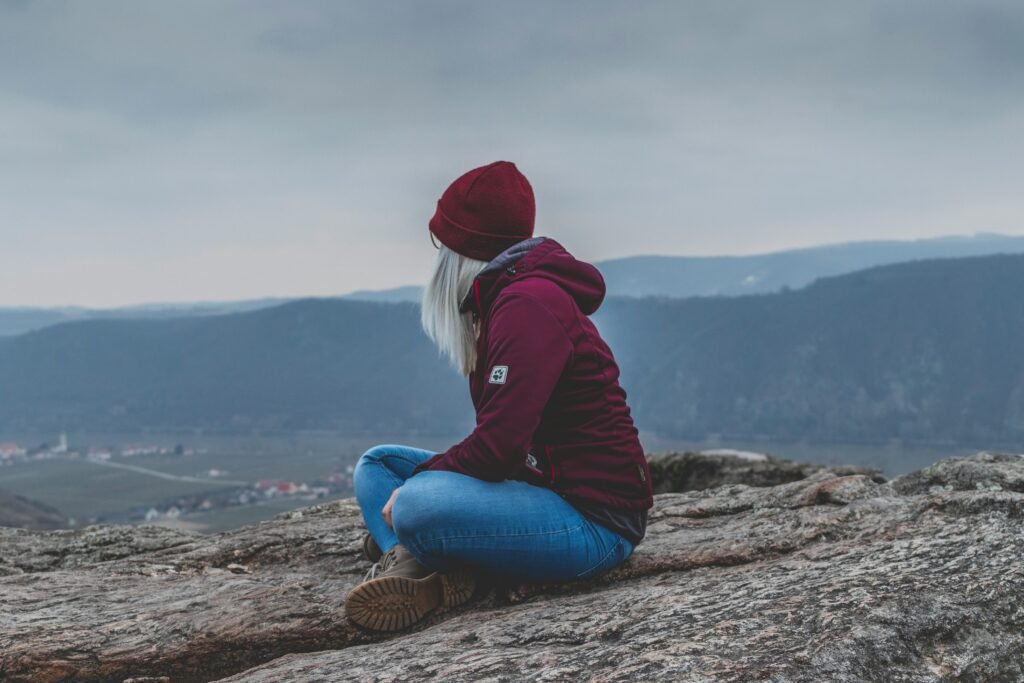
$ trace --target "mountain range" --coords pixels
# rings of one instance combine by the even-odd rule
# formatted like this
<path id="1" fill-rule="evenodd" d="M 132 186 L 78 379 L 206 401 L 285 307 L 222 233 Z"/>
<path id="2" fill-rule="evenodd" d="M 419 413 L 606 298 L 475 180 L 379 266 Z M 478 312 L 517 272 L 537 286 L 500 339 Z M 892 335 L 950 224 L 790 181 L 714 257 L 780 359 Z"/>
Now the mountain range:
<path id="1" fill-rule="evenodd" d="M 998 255 L 957 259 L 939 259 L 879 267 L 819 280 L 800 290 L 730 298 L 610 300 L 594 318 L 618 357 L 636 416 L 648 430 L 692 438 L 715 434 L 790 440 L 873 442 L 895 440 L 1019 445 L 1024 435 L 1024 356 L 1020 352 L 1024 331 L 1024 255 Z"/>
<path id="2" fill-rule="evenodd" d="M 682 256 L 636 256 L 594 262 L 606 280 L 609 296 L 686 298 L 696 296 L 731 296 L 779 291 L 786 288 L 800 288 L 820 277 L 837 275 L 875 266 L 915 260 L 1024 252 L 1024 236 L 979 233 L 971 236 L 956 236 L 907 241 L 864 241 L 781 251 L 761 255 L 692 257 Z M 268 298 L 242 301 L 152 304 L 108 309 L 91 309 L 79 307 L 47 308 L 0 308 L 0 336 L 19 334 L 62 322 L 91 319 L 128 318 L 160 318 L 214 315 L 269 308 L 295 299 Z M 359 290 L 336 298 L 381 302 L 420 302 L 422 288 L 417 284 L 383 290 Z"/>
<path id="3" fill-rule="evenodd" d="M 698 296 L 735 296 L 801 288 L 819 278 L 843 274 L 876 266 L 927 259 L 964 257 L 1005 253 L 1024 253 L 1024 236 L 1010 236 L 986 233 L 970 236 L 956 236 L 907 241 L 867 241 L 829 245 L 746 256 L 683 257 L 679 256 L 637 256 L 604 261 L 598 264 L 610 292 L 616 295 L 633 297 L 656 296 L 679 298 Z"/>
<path id="4" fill-rule="evenodd" d="M 349 433 L 451 433 L 452 426 L 465 427 L 469 399 L 457 375 L 446 367 L 419 325 L 419 307 L 413 304 L 389 304 L 333 299 L 310 299 L 249 312 L 172 319 L 92 320 L 63 323 L 0 341 L 0 429 L 49 433 L 55 430 L 133 430 L 139 428 L 204 428 L 216 431 L 331 429 Z"/>
<path id="5" fill-rule="evenodd" d="M 711 434 L 793 440 L 881 441 L 895 439 L 983 444 L 1019 443 L 1024 434 L 1024 362 L 1019 349 L 1024 330 L 1024 254 L 905 262 L 817 280 L 803 289 L 744 296 L 681 299 L 609 297 L 593 318 L 615 353 L 638 427 L 661 434 L 697 438 Z M 467 433 L 475 423 L 464 380 L 446 365 L 420 328 L 418 305 L 314 298 L 241 313 L 165 319 L 97 320 L 66 323 L 0 340 L 0 429 L 14 431 L 193 429 L 223 431 L 331 429 L 349 433 Z"/>

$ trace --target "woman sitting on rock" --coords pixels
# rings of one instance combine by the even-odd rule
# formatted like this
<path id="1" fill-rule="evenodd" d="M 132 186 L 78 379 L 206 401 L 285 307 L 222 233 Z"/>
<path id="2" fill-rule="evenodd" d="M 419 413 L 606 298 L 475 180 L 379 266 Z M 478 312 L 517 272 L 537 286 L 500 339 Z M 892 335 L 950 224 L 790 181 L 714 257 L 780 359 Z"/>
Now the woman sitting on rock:
<path id="1" fill-rule="evenodd" d="M 472 597 L 477 571 L 522 581 L 557 582 L 593 577 L 624 562 L 644 536 L 652 495 L 650 475 L 613 355 L 589 318 L 605 298 L 605 282 L 595 266 L 576 259 L 555 239 L 533 236 L 535 209 L 532 187 L 513 163 L 500 161 L 464 173 L 443 193 L 428 229 L 440 254 L 422 301 L 422 324 L 427 333 L 468 380 L 477 425 L 469 436 L 442 453 L 400 445 L 376 445 L 361 456 L 354 473 L 355 491 L 368 531 L 363 551 L 375 565 L 346 599 L 346 613 L 353 622 L 370 629 L 392 631 L 407 628 L 441 605 L 456 606 Z"/>

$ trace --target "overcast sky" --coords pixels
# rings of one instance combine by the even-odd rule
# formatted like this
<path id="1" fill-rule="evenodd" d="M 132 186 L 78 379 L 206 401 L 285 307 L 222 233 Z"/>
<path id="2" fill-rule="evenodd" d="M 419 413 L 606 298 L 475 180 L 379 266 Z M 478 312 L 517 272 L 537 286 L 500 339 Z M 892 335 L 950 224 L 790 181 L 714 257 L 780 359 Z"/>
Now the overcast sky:
<path id="1" fill-rule="evenodd" d="M 332 294 L 424 282 L 435 254 L 425 227 L 441 191 L 461 172 L 497 159 L 513 160 L 532 182 L 538 201 L 537 234 L 553 236 L 580 258 L 595 260 L 635 254 L 744 254 L 841 241 L 983 232 L 1024 233 L 1024 3 L 980 0 L 748 2 L 602 2 L 186 1 L 0 1 L 0 305 L 90 305 Z"/>

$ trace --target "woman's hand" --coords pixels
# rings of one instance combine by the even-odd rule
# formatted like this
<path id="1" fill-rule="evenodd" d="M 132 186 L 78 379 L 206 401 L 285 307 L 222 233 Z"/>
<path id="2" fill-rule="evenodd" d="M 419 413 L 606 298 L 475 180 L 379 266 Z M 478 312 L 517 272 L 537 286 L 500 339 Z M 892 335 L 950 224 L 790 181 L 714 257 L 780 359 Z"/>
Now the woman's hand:
<path id="1" fill-rule="evenodd" d="M 382 510 L 382 514 L 384 519 L 389 526 L 393 528 L 392 515 L 392 509 L 394 501 L 399 490 L 397 487 L 392 493 L 389 499 Z"/>

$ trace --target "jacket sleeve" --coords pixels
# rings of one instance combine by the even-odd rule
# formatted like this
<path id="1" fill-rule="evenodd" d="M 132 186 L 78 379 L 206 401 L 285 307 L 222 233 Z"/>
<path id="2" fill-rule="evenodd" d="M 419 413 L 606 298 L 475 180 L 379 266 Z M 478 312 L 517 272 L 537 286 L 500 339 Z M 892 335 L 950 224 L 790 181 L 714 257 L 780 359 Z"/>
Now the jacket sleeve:
<path id="1" fill-rule="evenodd" d="M 573 348 L 565 329 L 552 312 L 540 301 L 527 294 L 514 293 L 502 298 L 492 310 L 488 331 L 483 389 L 477 409 L 476 427 L 471 434 L 458 444 L 420 464 L 412 474 L 427 470 L 449 470 L 489 481 L 501 481 L 508 478 L 522 466 L 545 407 L 564 370 L 572 360 Z"/>

